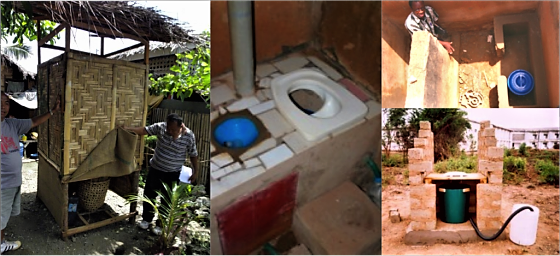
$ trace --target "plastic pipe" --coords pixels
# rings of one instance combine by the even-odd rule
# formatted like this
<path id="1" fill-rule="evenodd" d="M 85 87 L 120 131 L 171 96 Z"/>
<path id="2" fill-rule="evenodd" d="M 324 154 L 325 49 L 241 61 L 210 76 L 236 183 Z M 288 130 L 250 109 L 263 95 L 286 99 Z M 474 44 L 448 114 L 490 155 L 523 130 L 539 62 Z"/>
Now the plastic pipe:
<path id="1" fill-rule="evenodd" d="M 497 238 L 505 229 L 511 220 L 519 213 L 524 210 L 527 210 L 534 211 L 531 207 L 527 206 L 525 206 L 520 208 L 511 214 L 504 224 L 498 232 L 492 236 L 488 237 L 484 236 L 479 230 L 476 224 L 473 220 L 471 216 L 470 221 L 470 222 L 479 237 L 486 241 L 491 241 Z"/>
<path id="2" fill-rule="evenodd" d="M 237 93 L 243 97 L 252 95 L 254 92 L 254 67 L 253 44 L 253 31 L 252 26 L 253 18 L 251 1 L 228 1 L 228 14 L 232 51 L 233 73 L 234 81 Z"/>

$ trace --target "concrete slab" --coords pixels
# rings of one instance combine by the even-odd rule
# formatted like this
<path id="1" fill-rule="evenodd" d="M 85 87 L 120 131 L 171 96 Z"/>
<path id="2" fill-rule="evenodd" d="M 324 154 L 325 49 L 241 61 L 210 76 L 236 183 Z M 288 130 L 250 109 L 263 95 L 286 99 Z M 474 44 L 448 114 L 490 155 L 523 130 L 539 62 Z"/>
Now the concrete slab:
<path id="1" fill-rule="evenodd" d="M 338 255 L 349 254 L 353 255 L 372 254 L 379 250 L 381 243 L 381 213 L 379 208 L 375 207 L 365 193 L 352 183 L 348 181 L 299 208 L 296 212 L 292 229 L 298 240 L 307 246 L 313 254 L 330 255 Z"/>
<path id="2" fill-rule="evenodd" d="M 404 240 L 405 244 L 410 245 L 421 245 L 463 243 L 471 243 L 484 241 L 476 233 L 469 221 L 458 224 L 453 224 L 445 223 L 438 219 L 435 230 L 425 231 L 413 231 L 411 225 L 409 224 Z M 491 236 L 499 231 L 497 230 L 480 230 L 486 236 Z M 507 239 L 505 230 L 496 240 L 503 240 Z"/>
<path id="3" fill-rule="evenodd" d="M 261 79 L 268 76 L 273 73 L 277 71 L 277 70 L 272 64 L 268 63 L 264 63 L 264 64 L 257 65 L 256 70 L 256 75 Z"/>

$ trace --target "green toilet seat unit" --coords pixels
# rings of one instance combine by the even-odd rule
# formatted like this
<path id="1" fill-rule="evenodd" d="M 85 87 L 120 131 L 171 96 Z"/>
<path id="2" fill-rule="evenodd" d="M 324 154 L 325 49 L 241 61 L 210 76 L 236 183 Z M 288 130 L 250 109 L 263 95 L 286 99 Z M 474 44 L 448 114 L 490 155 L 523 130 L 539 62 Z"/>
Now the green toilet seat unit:
<path id="1" fill-rule="evenodd" d="M 440 218 L 443 222 L 450 223 L 463 223 L 469 220 L 469 215 L 468 211 L 469 207 L 470 190 L 470 186 L 466 184 L 458 183 L 449 183 L 439 186 L 438 193 L 440 197 Z"/>

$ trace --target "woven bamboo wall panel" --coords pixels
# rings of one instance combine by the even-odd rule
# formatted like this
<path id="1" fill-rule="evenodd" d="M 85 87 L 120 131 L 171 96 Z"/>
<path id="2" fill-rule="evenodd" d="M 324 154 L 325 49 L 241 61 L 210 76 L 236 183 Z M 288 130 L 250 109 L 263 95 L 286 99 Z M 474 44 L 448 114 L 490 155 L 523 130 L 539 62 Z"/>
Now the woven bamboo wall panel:
<path id="1" fill-rule="evenodd" d="M 171 113 L 176 113 L 183 118 L 185 125 L 192 130 L 195 135 L 197 146 L 199 165 L 199 172 L 197 175 L 197 180 L 198 184 L 209 184 L 210 158 L 210 136 L 211 132 L 210 125 L 210 114 L 197 113 L 193 113 L 186 111 L 182 111 L 159 108 L 154 108 L 152 114 L 151 123 L 164 122 L 166 121 L 166 117 Z"/>
<path id="2" fill-rule="evenodd" d="M 37 79 L 38 85 L 38 113 L 46 113 L 48 110 L 48 88 L 49 66 L 46 65 L 38 67 Z M 49 125 L 48 122 L 37 127 L 39 136 L 38 139 L 38 150 L 44 153 L 48 157 L 49 154 L 48 137 L 47 137 Z"/>
<path id="3" fill-rule="evenodd" d="M 63 131 L 63 122 L 64 114 L 60 112 L 56 112 L 48 121 L 48 137 L 49 149 L 48 158 L 59 167 L 62 165 Z M 64 100 L 66 79 L 66 68 L 65 61 L 61 61 L 58 65 L 50 65 L 49 70 L 48 101 L 46 106 L 47 108 L 44 112 L 40 112 L 40 114 L 48 112 L 54 105 L 59 97 L 61 100 L 61 109 L 62 107 L 62 98 Z"/>
<path id="4" fill-rule="evenodd" d="M 144 109 L 144 101 L 146 81 L 146 75 L 145 70 L 130 67 L 118 66 L 115 82 L 117 83 L 116 98 L 116 124 L 121 124 L 132 127 L 139 127 L 144 125 L 145 123 L 143 119 Z M 143 146 L 141 142 L 141 136 L 139 136 L 139 140 L 137 144 L 136 153 L 136 159 L 140 161 L 143 150 Z"/>

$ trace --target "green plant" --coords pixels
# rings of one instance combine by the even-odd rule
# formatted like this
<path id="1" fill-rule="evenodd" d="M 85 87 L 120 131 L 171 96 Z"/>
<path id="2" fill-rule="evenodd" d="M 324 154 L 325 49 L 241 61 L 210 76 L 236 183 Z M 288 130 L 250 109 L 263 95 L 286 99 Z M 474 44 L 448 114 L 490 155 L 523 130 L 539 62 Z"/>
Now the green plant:
<path id="1" fill-rule="evenodd" d="M 150 149 L 155 149 L 157 140 L 157 136 L 155 135 L 150 136 L 146 135 L 145 136 L 145 146 L 152 148 Z"/>
<path id="2" fill-rule="evenodd" d="M 148 170 L 147 168 L 143 168 L 142 170 L 141 168 L 139 179 L 139 186 L 142 188 L 146 187 L 145 186 L 146 181 L 148 172 Z"/>
<path id="3" fill-rule="evenodd" d="M 191 96 L 193 92 L 197 91 L 208 105 L 210 92 L 210 49 L 208 45 L 203 45 L 187 53 L 177 54 L 176 64 L 170 68 L 173 73 L 154 79 L 150 73 L 149 77 L 151 82 L 150 93 L 154 95 L 158 95 L 162 94 L 165 96 L 177 94 L 178 97 L 183 101 Z"/>
<path id="4" fill-rule="evenodd" d="M 5 1 L 1 3 L 1 17 L 2 37 L 7 43 L 7 36 L 14 36 L 12 43 L 18 45 L 23 45 L 25 38 L 31 41 L 37 40 L 37 34 L 36 30 L 37 26 L 36 22 L 33 18 L 33 12 L 31 4 L 28 2 L 18 2 L 21 4 L 25 11 L 24 13 L 16 12 L 13 7 L 15 2 L 9 1 Z M 55 22 L 42 20 L 40 24 L 41 30 L 41 38 L 45 37 L 50 33 L 55 30 L 57 24 Z M 57 35 L 48 41 L 53 45 L 55 41 L 61 37 Z M 86 5 L 89 3 L 85 2 L 82 4 Z M 59 5 L 64 8 L 63 4 Z"/>
<path id="5" fill-rule="evenodd" d="M 400 167 L 404 166 L 403 160 L 402 157 L 397 154 L 394 154 L 387 157 L 385 154 L 382 154 L 382 166 L 387 167 Z"/>
<path id="6" fill-rule="evenodd" d="M 537 162 L 535 166 L 535 168 L 539 174 L 539 179 L 542 183 L 551 184 L 558 184 L 559 178 L 559 166 L 553 163 L 552 161 L 548 160 L 537 160 Z"/>
<path id="7" fill-rule="evenodd" d="M 156 191 L 162 201 L 152 200 L 146 197 L 140 197 L 136 195 L 132 195 L 127 198 L 128 203 L 136 201 L 148 202 L 153 208 L 162 226 L 162 233 L 158 241 L 159 243 L 160 249 L 165 249 L 170 248 L 179 233 L 189 222 L 189 214 L 187 208 L 192 201 L 189 199 L 193 199 L 193 195 L 197 193 L 200 189 L 204 190 L 203 186 L 199 186 L 193 187 L 192 185 L 184 184 L 178 185 L 175 183 L 169 186 L 163 182 L 164 191 Z"/>
<path id="8" fill-rule="evenodd" d="M 527 151 L 526 144 L 524 143 L 522 143 L 519 148 L 518 152 L 523 156 L 527 156 Z"/>
<path id="9" fill-rule="evenodd" d="M 511 149 L 510 149 L 506 147 L 504 147 L 504 157 L 507 157 L 512 155 Z"/>
<path id="10" fill-rule="evenodd" d="M 508 156 L 504 158 L 503 164 L 504 171 L 508 171 L 508 172 L 517 174 L 518 175 L 524 175 L 526 172 L 526 161 L 525 159 L 521 157 Z"/>
<path id="11" fill-rule="evenodd" d="M 462 172 L 471 173 L 477 171 L 477 160 L 476 156 L 461 155 L 459 158 L 452 158 L 435 163 L 434 168 L 435 173 L 455 172 Z"/>

